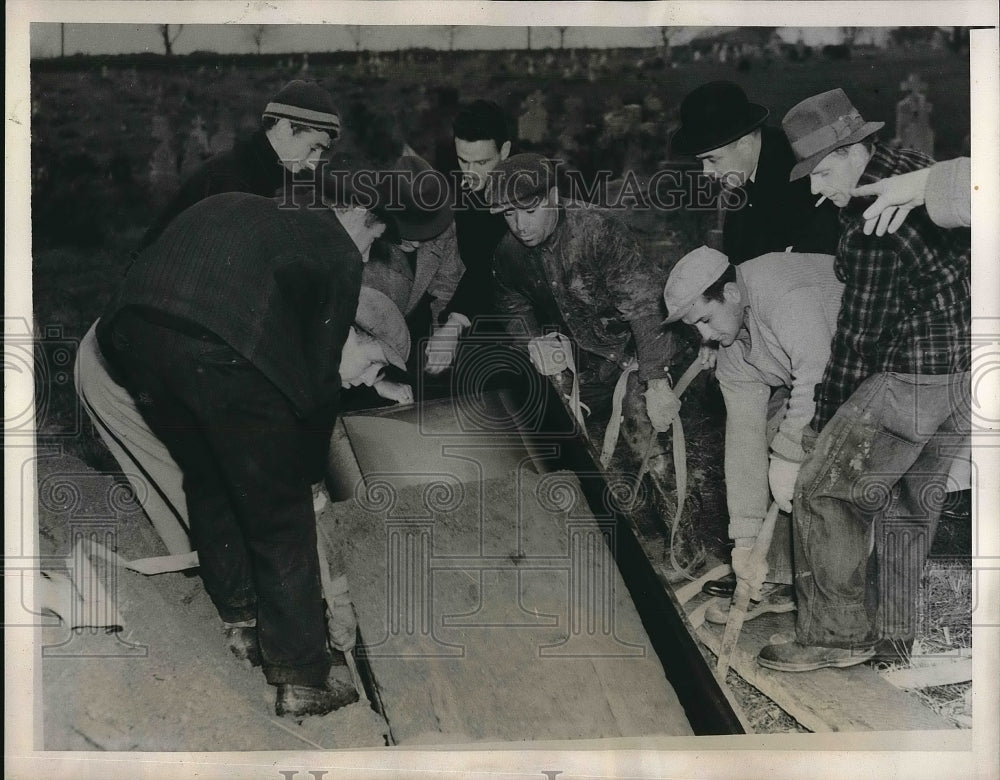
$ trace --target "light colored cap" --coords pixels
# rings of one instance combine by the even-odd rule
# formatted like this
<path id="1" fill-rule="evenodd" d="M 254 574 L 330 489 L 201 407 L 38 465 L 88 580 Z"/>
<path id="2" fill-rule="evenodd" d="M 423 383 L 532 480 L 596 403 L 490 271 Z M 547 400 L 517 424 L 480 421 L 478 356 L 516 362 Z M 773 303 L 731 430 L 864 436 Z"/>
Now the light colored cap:
<path id="1" fill-rule="evenodd" d="M 711 285 L 719 279 L 729 266 L 729 260 L 725 254 L 704 245 L 687 254 L 678 261 L 670 272 L 664 290 L 664 300 L 668 315 L 663 324 L 670 324 L 683 318 L 694 304 Z"/>
<path id="2" fill-rule="evenodd" d="M 371 335 L 380 343 L 389 362 L 400 369 L 406 370 L 406 361 L 410 352 L 410 334 L 402 313 L 389 297 L 372 287 L 361 286 L 359 300 L 354 322 L 355 326 Z"/>

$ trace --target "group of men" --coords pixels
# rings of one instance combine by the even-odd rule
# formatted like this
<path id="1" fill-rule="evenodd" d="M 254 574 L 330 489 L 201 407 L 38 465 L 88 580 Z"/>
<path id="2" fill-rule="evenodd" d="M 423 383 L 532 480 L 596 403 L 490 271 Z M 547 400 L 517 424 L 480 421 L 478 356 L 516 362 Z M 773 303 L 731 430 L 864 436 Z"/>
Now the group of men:
<path id="1" fill-rule="evenodd" d="M 317 83 L 295 81 L 283 88 L 264 109 L 260 131 L 230 151 L 205 162 L 151 227 L 112 304 L 83 341 L 78 358 L 78 390 L 93 423 L 128 475 L 170 552 L 198 551 L 201 574 L 234 655 L 262 668 L 277 690 L 277 714 L 297 718 L 328 712 L 358 698 L 343 670 L 356 630 L 343 577 L 323 594 L 315 532 L 328 444 L 344 387 L 368 385 L 395 402 L 415 400 L 412 385 L 385 379 L 383 368 L 442 374 L 458 360 L 464 334 L 486 315 L 505 318 L 508 335 L 547 374 L 554 354 L 571 361 L 580 387 L 576 401 L 593 412 L 624 393 L 623 412 L 654 439 L 676 419 L 681 403 L 673 392 L 671 323 L 683 322 L 698 329 L 727 405 L 725 467 L 735 574 L 753 582 L 758 612 L 798 608 L 797 641 L 763 649 L 760 664 L 790 671 L 860 663 L 875 654 L 876 640 L 912 642 L 912 600 L 940 508 L 925 485 L 947 472 L 945 444 L 960 443 L 969 403 L 969 217 L 951 204 L 967 197 L 951 178 L 942 190 L 926 178 L 955 177 L 954 167 L 887 179 L 929 167 L 931 159 L 871 139 L 881 123 L 865 123 L 840 89 L 804 100 L 784 117 L 783 132 L 764 125 L 768 113 L 729 81 L 706 84 L 686 96 L 673 149 L 700 159 L 740 206 L 726 213 L 722 252 L 701 247 L 678 261 L 667 277 L 641 247 L 617 213 L 561 197 L 553 164 L 538 154 L 513 154 L 504 111 L 487 100 L 466 105 L 453 120 L 457 188 L 414 153 L 402 155 L 393 168 L 398 190 L 330 186 L 322 160 L 340 134 L 339 112 Z M 764 571 L 751 571 L 749 553 L 772 498 L 785 513 Z M 918 524 L 922 542 L 869 532 L 897 520 Z M 879 194 L 886 213 L 863 212 L 858 196 Z M 876 507 L 864 481 L 875 478 L 887 499 Z M 411 331 L 426 337 L 426 350 L 410 359 Z M 736 580 L 709 585 L 716 595 L 732 595 Z"/>

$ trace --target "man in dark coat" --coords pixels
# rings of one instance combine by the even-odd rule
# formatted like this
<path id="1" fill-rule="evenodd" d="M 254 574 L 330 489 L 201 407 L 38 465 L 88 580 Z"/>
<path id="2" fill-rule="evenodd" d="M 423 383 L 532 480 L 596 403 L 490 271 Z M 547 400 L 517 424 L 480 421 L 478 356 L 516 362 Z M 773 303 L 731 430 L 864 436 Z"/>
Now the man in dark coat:
<path id="1" fill-rule="evenodd" d="M 464 107 L 457 113 L 453 122 L 454 140 L 453 160 L 443 162 L 449 171 L 456 165 L 461 174 L 455 213 L 455 222 L 459 255 L 465 270 L 456 290 L 435 324 L 434 334 L 428 343 L 426 369 L 429 374 L 442 374 L 454 361 L 460 335 L 471 327 L 476 318 L 493 314 L 493 255 L 500 241 L 507 232 L 507 226 L 501 215 L 492 213 L 483 197 L 488 173 L 510 155 L 512 144 L 506 118 L 500 106 L 491 101 L 477 100 Z"/>
<path id="2" fill-rule="evenodd" d="M 263 111 L 260 129 L 253 136 L 205 162 L 183 185 L 144 236 L 139 250 L 149 247 L 173 220 L 190 206 L 213 195 L 228 192 L 245 192 L 269 198 L 276 194 L 289 174 L 314 168 L 323 153 L 340 135 L 339 115 L 328 93 L 313 82 L 292 81 L 276 94 Z M 153 525 L 171 553 L 183 553 L 191 550 L 181 472 L 160 440 L 150 430 L 130 397 L 107 364 L 98 347 L 95 322 L 79 345 L 76 365 L 77 391 L 96 430 L 127 476 Z"/>
<path id="3" fill-rule="evenodd" d="M 186 208 L 136 260 L 101 320 L 97 333 L 103 354 L 122 379 L 149 426 L 182 469 L 192 537 L 198 549 L 201 578 L 223 621 L 232 652 L 262 667 L 269 683 L 277 686 L 276 713 L 295 718 L 323 714 L 358 699 L 354 687 L 331 676 L 311 485 L 322 478 L 341 387 L 375 383 L 386 364 L 405 366 L 410 340 L 402 315 L 385 295 L 361 286 L 363 256 L 386 227 L 384 219 L 363 208 L 296 205 L 246 193 L 224 193 Z"/>
<path id="4" fill-rule="evenodd" d="M 792 250 L 799 252 L 834 254 L 839 236 L 837 211 L 830 202 L 816 206 L 816 199 L 802 181 L 790 182 L 788 176 L 796 160 L 784 135 L 780 130 L 763 125 L 770 112 L 764 107 L 750 102 L 741 88 L 733 82 L 717 81 L 699 86 L 685 97 L 681 106 L 681 126 L 671 139 L 674 152 L 696 156 L 701 161 L 705 173 L 720 180 L 725 214 L 722 251 L 734 265 L 770 252 Z"/>
<path id="5" fill-rule="evenodd" d="M 323 156 L 340 136 L 339 113 L 328 93 L 315 82 L 293 80 L 281 89 L 267 105 L 262 115 L 260 128 L 248 138 L 238 141 L 231 150 L 215 155 L 191 174 L 144 235 L 139 248 L 144 248 L 154 241 L 168 224 L 187 207 L 212 195 L 227 192 L 246 192 L 269 197 L 281 188 L 287 175 L 315 169 Z"/>

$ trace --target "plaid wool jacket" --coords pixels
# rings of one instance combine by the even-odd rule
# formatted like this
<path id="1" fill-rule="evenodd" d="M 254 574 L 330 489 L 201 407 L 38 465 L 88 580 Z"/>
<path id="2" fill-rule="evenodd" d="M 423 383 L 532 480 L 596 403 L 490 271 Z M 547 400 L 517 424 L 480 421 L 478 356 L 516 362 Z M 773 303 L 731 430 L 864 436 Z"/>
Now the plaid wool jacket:
<path id="1" fill-rule="evenodd" d="M 864 379 L 876 373 L 941 374 L 969 371 L 971 360 L 971 325 L 970 230 L 936 227 L 924 208 L 914 209 L 896 233 L 882 236 L 865 235 L 863 213 L 871 200 L 853 198 L 841 212 L 841 233 L 834 270 L 845 286 L 829 361 L 815 395 L 816 410 L 810 427 L 819 432 Z M 913 150 L 893 150 L 877 144 L 858 185 L 930 166 L 934 160 Z"/>

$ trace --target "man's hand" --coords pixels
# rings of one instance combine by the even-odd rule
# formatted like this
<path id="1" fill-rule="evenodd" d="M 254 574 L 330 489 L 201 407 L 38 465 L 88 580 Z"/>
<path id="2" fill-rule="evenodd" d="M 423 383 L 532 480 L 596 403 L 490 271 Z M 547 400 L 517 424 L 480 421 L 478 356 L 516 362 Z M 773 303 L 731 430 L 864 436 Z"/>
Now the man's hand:
<path id="1" fill-rule="evenodd" d="M 771 493 L 780 510 L 784 512 L 791 512 L 795 483 L 801 464 L 783 459 L 772 454 L 770 461 L 768 479 Z"/>
<path id="2" fill-rule="evenodd" d="M 680 409 L 681 403 L 674 393 L 666 378 L 648 380 L 647 389 L 644 394 L 646 403 L 646 408 L 651 424 L 656 431 L 661 432 L 668 430 Z"/>
<path id="3" fill-rule="evenodd" d="M 851 189 L 851 197 L 877 196 L 875 202 L 864 211 L 863 216 L 865 220 L 864 233 L 869 236 L 874 231 L 877 236 L 883 236 L 886 232 L 895 233 L 912 209 L 924 205 L 926 190 L 930 168 L 920 170 L 886 178 L 870 184 Z"/>
<path id="4" fill-rule="evenodd" d="M 716 365 L 718 354 L 718 346 L 714 344 L 702 344 L 699 350 L 698 359 L 703 369 L 709 370 L 713 370 Z"/>
<path id="5" fill-rule="evenodd" d="M 428 361 L 424 364 L 424 369 L 428 374 L 435 375 L 443 373 L 455 362 L 455 354 L 458 350 L 458 340 L 464 330 L 472 324 L 465 315 L 452 312 L 448 317 L 448 321 L 443 325 L 436 327 L 427 342 L 427 347 L 424 351 Z"/>
<path id="6" fill-rule="evenodd" d="M 733 571 L 737 578 L 746 582 L 750 587 L 751 599 L 759 601 L 761 597 L 761 590 L 768 571 L 766 558 L 756 566 L 751 566 L 751 556 L 752 546 L 755 540 L 751 538 L 734 540 L 736 546 L 733 548 L 731 561 Z"/>
<path id="7" fill-rule="evenodd" d="M 414 402 L 414 397 L 411 385 L 403 383 L 394 382 L 383 379 L 374 384 L 374 388 L 378 395 L 383 398 L 394 401 L 400 404 L 408 404 Z"/>

